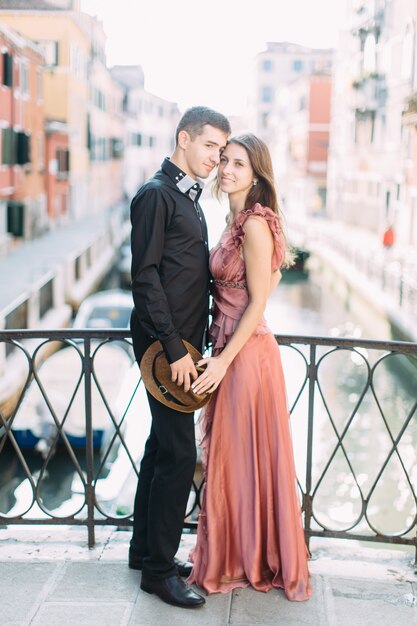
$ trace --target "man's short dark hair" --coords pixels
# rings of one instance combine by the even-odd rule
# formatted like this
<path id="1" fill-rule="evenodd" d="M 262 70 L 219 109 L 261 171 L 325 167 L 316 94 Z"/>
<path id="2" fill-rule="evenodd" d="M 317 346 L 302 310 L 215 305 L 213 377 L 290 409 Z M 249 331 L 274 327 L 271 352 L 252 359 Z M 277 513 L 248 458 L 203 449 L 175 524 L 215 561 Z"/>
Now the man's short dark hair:
<path id="1" fill-rule="evenodd" d="M 176 143 L 178 143 L 178 136 L 180 131 L 185 130 L 188 132 L 192 140 L 198 135 L 202 134 L 205 125 L 210 125 L 222 131 L 228 135 L 231 133 L 231 128 L 228 119 L 222 114 L 207 107 L 200 106 L 196 106 L 186 110 L 179 122 L 176 131 Z"/>

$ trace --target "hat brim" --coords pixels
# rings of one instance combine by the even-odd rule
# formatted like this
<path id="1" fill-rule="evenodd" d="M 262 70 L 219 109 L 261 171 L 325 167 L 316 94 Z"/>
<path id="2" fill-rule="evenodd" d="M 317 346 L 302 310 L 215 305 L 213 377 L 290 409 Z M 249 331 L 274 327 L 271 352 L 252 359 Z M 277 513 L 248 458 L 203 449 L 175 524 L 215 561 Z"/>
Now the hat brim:
<path id="1" fill-rule="evenodd" d="M 201 395 L 193 393 L 192 390 L 186 392 L 184 388 L 171 380 L 171 369 L 160 341 L 155 341 L 146 351 L 143 356 L 140 363 L 140 368 L 142 379 L 148 392 L 161 403 L 180 412 L 187 413 L 191 413 L 201 408 L 210 400 L 211 394 L 207 393 Z M 185 346 L 194 362 L 199 361 L 202 357 L 199 351 L 187 341 L 182 340 Z"/>

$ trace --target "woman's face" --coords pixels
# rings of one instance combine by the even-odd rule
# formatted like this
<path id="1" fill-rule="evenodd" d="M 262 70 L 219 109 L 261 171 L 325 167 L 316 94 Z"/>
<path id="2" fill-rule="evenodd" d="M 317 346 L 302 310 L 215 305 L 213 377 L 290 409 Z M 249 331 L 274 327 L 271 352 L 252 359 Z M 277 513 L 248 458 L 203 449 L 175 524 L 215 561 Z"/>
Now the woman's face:
<path id="1" fill-rule="evenodd" d="M 249 158 L 247 151 L 240 144 L 229 143 L 223 151 L 220 158 L 220 162 L 217 175 L 220 188 L 222 191 L 230 196 L 236 196 L 240 195 L 245 198 L 253 184 L 255 176 Z"/>

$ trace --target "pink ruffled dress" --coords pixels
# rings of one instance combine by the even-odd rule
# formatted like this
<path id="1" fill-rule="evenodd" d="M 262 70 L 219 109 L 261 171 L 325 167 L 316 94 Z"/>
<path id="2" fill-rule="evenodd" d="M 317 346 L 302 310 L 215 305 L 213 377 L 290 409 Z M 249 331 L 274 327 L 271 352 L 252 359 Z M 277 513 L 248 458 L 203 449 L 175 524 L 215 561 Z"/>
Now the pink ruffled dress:
<path id="1" fill-rule="evenodd" d="M 218 592 L 227 593 L 233 589 L 251 586 L 264 593 L 272 588 L 282 588 L 289 600 L 306 601 L 311 595 L 308 566 L 308 552 L 305 542 L 296 487 L 296 480 L 285 386 L 278 345 L 264 319 L 230 365 L 225 376 L 202 415 L 203 441 L 202 445 L 206 479 L 196 545 L 191 556 L 194 566 L 188 582 L 195 583 L 209 593 Z M 283 260 L 284 249 L 278 217 L 271 209 L 257 205 L 240 213 L 231 229 L 226 230 L 210 255 L 210 268 L 215 282 L 213 319 L 210 331 L 215 355 L 220 353 L 234 331 L 248 303 L 248 295 L 241 249 L 245 236 L 243 226 L 247 218 L 264 220 L 268 223 L 274 239 L 272 270 L 279 269 Z"/>

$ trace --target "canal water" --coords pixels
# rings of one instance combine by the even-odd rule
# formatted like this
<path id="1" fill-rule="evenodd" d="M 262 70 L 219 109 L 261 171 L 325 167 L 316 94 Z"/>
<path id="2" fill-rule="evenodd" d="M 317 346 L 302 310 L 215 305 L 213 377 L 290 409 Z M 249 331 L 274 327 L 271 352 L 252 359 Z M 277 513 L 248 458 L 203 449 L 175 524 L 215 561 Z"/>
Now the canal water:
<path id="1" fill-rule="evenodd" d="M 314 492 L 313 507 L 315 519 L 312 526 L 337 530 L 350 529 L 366 533 L 377 532 L 410 536 L 416 514 L 416 503 L 411 487 L 417 485 L 417 418 L 415 413 L 410 417 L 417 403 L 416 364 L 404 357 L 392 356 L 371 349 L 339 350 L 318 348 L 317 384 L 315 388 L 313 444 L 311 479 Z M 348 337 L 390 340 L 390 326 L 366 304 L 356 299 L 334 275 L 312 258 L 305 272 L 287 272 L 270 299 L 266 313 L 268 325 L 275 334 Z M 84 504 L 82 479 L 65 448 L 58 448 L 45 469 L 41 452 L 25 450 L 25 458 L 35 479 L 40 481 L 39 492 L 45 509 L 61 517 L 81 511 Z M 305 490 L 306 482 L 308 388 L 305 384 L 309 346 L 301 345 L 295 347 L 281 347 L 291 418 L 294 450 L 300 487 Z M 126 451 L 115 443 L 108 456 L 97 454 L 95 471 L 100 484 L 98 499 L 103 512 L 124 516 L 131 511 L 136 481 L 134 471 L 125 471 L 130 462 Z M 31 505 L 33 491 L 12 446 L 8 443 L 0 454 L 0 511 L 2 515 L 20 514 Z M 137 461 L 150 423 L 143 392 L 127 415 L 124 434 L 135 446 Z M 224 209 L 207 199 L 204 203 L 212 244 L 218 239 L 224 224 Z M 83 450 L 75 450 L 80 469 L 85 473 L 85 454 Z M 138 371 L 133 368 L 127 389 L 134 389 Z M 137 412 L 141 413 L 140 433 L 137 429 Z M 118 462 L 124 469 L 119 474 L 114 470 Z M 40 515 L 36 506 L 30 514 Z"/>

